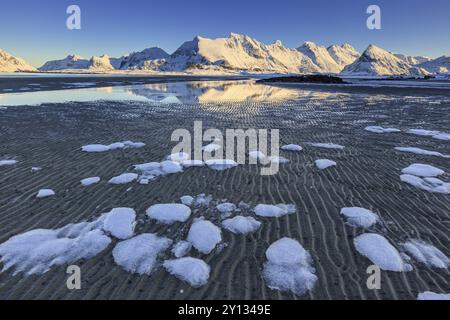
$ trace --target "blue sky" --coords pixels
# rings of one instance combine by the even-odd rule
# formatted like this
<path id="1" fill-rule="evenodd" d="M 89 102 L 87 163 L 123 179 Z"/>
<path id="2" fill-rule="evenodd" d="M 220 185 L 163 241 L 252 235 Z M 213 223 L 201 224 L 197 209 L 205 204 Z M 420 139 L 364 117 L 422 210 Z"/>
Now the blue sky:
<path id="1" fill-rule="evenodd" d="M 434 57 L 450 54 L 450 0 L 444 0 L 275 0 L 270 1 L 258 0 L 139 0 L 39 0 L 0 0 L 0 48 L 25 59 L 37 67 L 47 60 L 62 58 L 71 53 L 77 53 L 87 58 L 105 53 L 111 56 L 118 56 L 152 46 L 158 46 L 171 53 L 185 41 L 190 40 L 196 35 L 208 37 L 225 37 L 231 32 L 247 34 L 267 44 L 279 39 L 287 47 L 297 47 L 306 40 L 325 45 L 348 42 L 362 52 L 372 42 L 390 51 L 414 55 L 428 55 Z M 368 30 L 366 26 L 366 10 L 369 4 L 378 4 L 382 11 L 382 30 Z M 80 5 L 82 16 L 82 29 L 69 31 L 66 27 L 66 8 L 71 4 Z"/>

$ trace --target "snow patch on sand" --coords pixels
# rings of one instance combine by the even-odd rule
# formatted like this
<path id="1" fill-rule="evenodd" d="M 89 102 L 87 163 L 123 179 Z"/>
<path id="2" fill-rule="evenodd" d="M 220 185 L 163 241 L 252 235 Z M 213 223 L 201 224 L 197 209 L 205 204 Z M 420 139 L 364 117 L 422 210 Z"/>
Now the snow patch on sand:
<path id="1" fill-rule="evenodd" d="M 205 285 L 208 281 L 210 273 L 210 267 L 203 260 L 190 257 L 181 258 L 172 260 L 166 260 L 163 264 L 165 269 L 171 274 L 175 276 L 179 279 L 186 282 L 195 288 Z"/>
<path id="2" fill-rule="evenodd" d="M 8 166 L 13 165 L 17 163 L 17 160 L 0 160 L 0 167 L 3 166 Z"/>
<path id="3" fill-rule="evenodd" d="M 262 204 L 258 204 L 254 209 L 255 214 L 259 216 L 266 217 L 280 217 L 286 215 L 291 214 L 296 212 L 296 206 L 292 204 L 287 204 L 289 205 L 283 204 L 274 205 Z"/>
<path id="4" fill-rule="evenodd" d="M 177 222 L 185 222 L 189 217 L 191 213 L 191 209 L 187 206 L 183 204 L 175 204 L 172 203 L 168 204 L 155 204 L 148 208 L 146 212 L 147 216 L 162 223 L 167 224 L 171 224 Z"/>
<path id="5" fill-rule="evenodd" d="M 43 198 L 53 196 L 57 194 L 51 189 L 42 189 L 40 190 L 39 190 L 36 197 L 39 198 Z"/>
<path id="6" fill-rule="evenodd" d="M 116 142 L 109 145 L 97 144 L 92 144 L 86 145 L 81 148 L 83 152 L 94 153 L 104 152 L 119 149 L 136 148 L 140 148 L 145 146 L 145 143 L 139 142 L 126 141 L 122 142 Z"/>
<path id="7" fill-rule="evenodd" d="M 407 152 L 416 154 L 421 155 L 435 156 L 447 158 L 450 158 L 450 155 L 445 155 L 439 152 L 433 151 L 431 151 L 415 147 L 395 147 L 395 150 L 403 152 Z"/>
<path id="8" fill-rule="evenodd" d="M 434 139 L 442 140 L 446 141 L 450 141 L 450 133 L 442 132 L 433 130 L 417 129 L 410 129 L 406 131 L 406 132 L 410 134 L 413 134 L 421 136 L 429 136 L 433 138 Z"/>
<path id="9" fill-rule="evenodd" d="M 425 164 L 413 164 L 408 167 L 403 169 L 401 173 L 406 174 L 413 175 L 419 177 L 436 177 L 445 173 L 444 171 L 438 168 Z"/>
<path id="10" fill-rule="evenodd" d="M 190 242 L 181 240 L 183 241 L 181 241 L 177 242 L 174 246 L 173 245 L 172 252 L 176 258 L 180 258 L 184 256 L 191 250 L 192 246 L 192 245 Z"/>
<path id="11" fill-rule="evenodd" d="M 294 294 L 301 295 L 312 289 L 317 279 L 314 268 L 312 266 L 312 258 L 308 251 L 305 250 L 298 241 L 288 238 L 283 238 L 272 243 L 266 252 L 266 257 L 268 261 L 264 264 L 263 276 L 268 287 L 275 290 L 288 291 L 292 291 Z"/>
<path id="12" fill-rule="evenodd" d="M 379 234 L 371 233 L 367 233 L 357 236 L 354 240 L 354 244 L 357 251 L 378 266 L 383 270 L 400 272 L 412 270 L 412 266 L 406 263 L 405 263 L 397 249 L 390 244 L 388 240 Z"/>
<path id="13" fill-rule="evenodd" d="M 303 148 L 299 145 L 293 144 L 289 144 L 287 145 L 283 145 L 281 148 L 282 150 L 289 151 L 297 152 L 302 151 Z"/>
<path id="14" fill-rule="evenodd" d="M 134 173 L 125 173 L 118 176 L 111 178 L 108 182 L 108 183 L 113 184 L 125 184 L 130 183 L 134 181 L 138 178 L 138 175 Z"/>
<path id="15" fill-rule="evenodd" d="M 219 159 L 213 160 L 215 159 L 211 160 L 208 160 L 205 162 L 208 167 L 214 170 L 221 171 L 229 169 L 234 167 L 238 165 L 234 160 L 226 159 Z"/>
<path id="16" fill-rule="evenodd" d="M 209 221 L 201 219 L 197 219 L 192 225 L 189 231 L 187 239 L 198 251 L 204 254 L 209 254 L 216 246 L 216 245 L 222 241 L 220 228 L 219 228 Z"/>
<path id="17" fill-rule="evenodd" d="M 341 215 L 345 216 L 347 223 L 352 226 L 356 227 L 369 228 L 378 222 L 379 218 L 378 215 L 367 209 L 359 207 L 347 207 L 341 209 Z"/>
<path id="18" fill-rule="evenodd" d="M 236 216 L 236 217 L 222 221 L 222 227 L 231 232 L 237 234 L 247 234 L 255 231 L 259 229 L 259 228 L 262 223 L 253 218 L 252 217 Z"/>
<path id="19" fill-rule="evenodd" d="M 338 165 L 337 164 L 336 162 L 331 160 L 325 159 L 318 159 L 320 160 L 316 160 L 315 163 L 316 167 L 321 170 L 334 166 Z"/>
<path id="20" fill-rule="evenodd" d="M 80 182 L 82 186 L 86 187 L 97 183 L 101 180 L 100 177 L 91 177 L 83 179 Z"/>
<path id="21" fill-rule="evenodd" d="M 106 214 L 103 224 L 103 230 L 106 232 L 119 239 L 126 239 L 132 237 L 134 233 L 134 229 L 136 224 L 135 217 L 136 219 L 136 214 L 134 210 L 130 208 L 113 208 L 110 212 Z"/>
<path id="22" fill-rule="evenodd" d="M 344 146 L 338 144 L 330 143 L 312 143 L 311 145 L 315 147 L 330 149 L 341 149 L 341 150 L 345 148 Z"/>
<path id="23" fill-rule="evenodd" d="M 396 133 L 401 132 L 401 130 L 394 128 L 386 128 L 379 126 L 369 126 L 365 128 L 365 130 L 370 132 L 377 133 Z"/>
<path id="24" fill-rule="evenodd" d="M 418 295 L 417 300 L 450 300 L 450 293 L 446 294 L 440 294 L 429 291 L 424 291 L 426 292 L 420 293 Z"/>
<path id="25" fill-rule="evenodd" d="M 432 245 L 420 240 L 413 239 L 406 242 L 402 245 L 403 249 L 411 256 L 416 260 L 430 267 L 441 268 L 446 268 L 450 267 L 450 259 L 442 252 L 438 249 Z"/>

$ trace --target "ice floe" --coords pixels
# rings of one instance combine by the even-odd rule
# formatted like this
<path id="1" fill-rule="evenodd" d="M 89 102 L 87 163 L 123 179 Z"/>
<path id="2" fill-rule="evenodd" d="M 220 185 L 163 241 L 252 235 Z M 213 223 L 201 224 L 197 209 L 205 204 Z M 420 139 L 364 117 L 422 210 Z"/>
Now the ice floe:
<path id="1" fill-rule="evenodd" d="M 270 245 L 266 252 L 266 257 L 268 261 L 264 264 L 263 276 L 268 287 L 275 290 L 290 291 L 297 295 L 302 295 L 313 288 L 317 278 L 314 268 L 312 266 L 312 258 L 308 251 L 306 251 L 298 241 L 288 238 L 283 238 L 276 241 Z"/>
<path id="2" fill-rule="evenodd" d="M 135 173 L 125 173 L 120 175 L 112 178 L 108 181 L 108 183 L 113 184 L 126 184 L 135 181 L 138 177 L 139 176 Z"/>
<path id="3" fill-rule="evenodd" d="M 401 173 L 420 177 L 436 177 L 445 173 L 444 171 L 438 168 L 425 164 L 419 164 L 415 163 L 417 164 L 413 164 L 408 167 L 403 169 Z"/>
<path id="4" fill-rule="evenodd" d="M 96 153 L 109 151 L 119 149 L 136 148 L 140 148 L 145 146 L 145 143 L 139 142 L 125 141 L 123 142 L 116 142 L 109 145 L 97 144 L 91 144 L 83 146 L 81 147 L 82 151 L 90 153 Z"/>
<path id="5" fill-rule="evenodd" d="M 432 245 L 420 240 L 413 239 L 406 242 L 402 245 L 403 249 L 411 256 L 416 260 L 430 267 L 441 268 L 446 268 L 450 267 L 450 259 L 442 252 L 438 249 Z"/>
<path id="6" fill-rule="evenodd" d="M 426 291 L 422 293 L 419 293 L 417 299 L 418 300 L 450 300 L 450 293 L 447 294 L 443 293 L 435 293 L 430 291 Z"/>
<path id="7" fill-rule="evenodd" d="M 0 160 L 0 167 L 3 166 L 8 166 L 13 165 L 17 163 L 17 160 Z"/>
<path id="8" fill-rule="evenodd" d="M 256 231 L 260 226 L 261 224 L 262 223 L 251 217 L 238 216 L 222 221 L 222 227 L 231 232 L 237 234 L 245 234 L 250 233 Z"/>
<path id="9" fill-rule="evenodd" d="M 220 171 L 229 169 L 234 167 L 238 165 L 234 160 L 228 159 L 211 159 L 213 160 L 208 160 L 205 162 L 208 167 L 214 170 L 216 170 Z"/>
<path id="10" fill-rule="evenodd" d="M 134 229 L 136 224 L 135 217 L 136 219 L 136 214 L 134 210 L 130 208 L 115 208 L 105 215 L 103 226 L 103 230 L 106 232 L 119 239 L 126 239 L 132 237 L 134 233 Z"/>
<path id="11" fill-rule="evenodd" d="M 191 213 L 191 209 L 187 206 L 183 204 L 178 204 L 171 203 L 167 204 L 155 204 L 148 208 L 146 212 L 147 216 L 162 223 L 167 224 L 171 224 L 175 222 L 185 222 L 189 217 Z"/>
<path id="12" fill-rule="evenodd" d="M 445 155 L 439 152 L 433 151 L 431 151 L 415 147 L 395 147 L 395 150 L 403 152 L 407 152 L 416 154 L 420 155 L 437 156 L 446 158 L 450 158 L 450 155 Z"/>
<path id="13" fill-rule="evenodd" d="M 381 126 L 369 126 L 365 128 L 365 130 L 370 132 L 377 133 L 396 133 L 401 132 L 401 130 L 394 128 L 385 128 Z"/>
<path id="14" fill-rule="evenodd" d="M 255 214 L 259 216 L 266 217 L 280 217 L 286 215 L 291 214 L 296 212 L 296 206 L 292 204 L 287 204 L 289 205 L 283 204 L 274 205 L 262 204 L 258 204 L 254 209 Z"/>
<path id="15" fill-rule="evenodd" d="M 158 237 L 156 234 L 146 233 L 118 243 L 113 250 L 113 257 L 115 262 L 124 269 L 129 272 L 143 274 L 151 274 L 157 266 L 157 261 L 158 255 L 168 249 L 172 245 L 172 240 L 164 237 Z"/>
<path id="16" fill-rule="evenodd" d="M 350 225 L 356 227 L 369 228 L 378 222 L 379 219 L 378 215 L 367 209 L 359 207 L 345 207 L 347 208 L 342 208 L 340 213 L 346 218 L 346 222 Z"/>
<path id="17" fill-rule="evenodd" d="M 97 183 L 101 180 L 100 177 L 91 177 L 83 179 L 80 182 L 82 186 L 86 187 Z"/>
<path id="18" fill-rule="evenodd" d="M 221 236 L 221 230 L 215 225 L 211 222 L 203 219 L 197 219 L 192 225 L 188 233 L 187 240 L 200 252 L 204 254 L 209 254 L 222 239 Z"/>
<path id="19" fill-rule="evenodd" d="M 180 258 L 184 256 L 191 250 L 192 246 L 192 244 L 191 243 L 187 241 L 181 240 L 174 245 L 172 249 L 172 252 L 176 258 Z"/>
<path id="20" fill-rule="evenodd" d="M 287 145 L 283 145 L 281 148 L 282 150 L 289 151 L 299 152 L 300 151 L 303 149 L 300 145 L 293 144 L 289 144 Z"/>
<path id="21" fill-rule="evenodd" d="M 43 198 L 56 195 L 56 193 L 51 189 L 43 189 L 39 190 L 36 197 L 39 198 Z"/>
<path id="22" fill-rule="evenodd" d="M 341 145 L 332 143 L 312 143 L 311 145 L 315 147 L 330 149 L 344 149 L 345 147 Z"/>
<path id="23" fill-rule="evenodd" d="M 354 244 L 357 251 L 362 255 L 366 257 L 383 270 L 400 272 L 412 270 L 412 266 L 406 263 L 396 248 L 390 244 L 388 240 L 379 234 L 373 233 L 365 233 L 354 238 Z"/>
<path id="24" fill-rule="evenodd" d="M 180 259 L 168 260 L 164 261 L 163 265 L 166 270 L 171 274 L 175 276 L 179 279 L 186 282 L 195 288 L 205 285 L 208 281 L 210 273 L 210 267 L 203 260 L 195 258 L 190 257 L 178 258 Z"/>
<path id="25" fill-rule="evenodd" d="M 321 170 L 334 166 L 338 165 L 337 164 L 336 162 L 331 160 L 325 159 L 318 159 L 320 160 L 316 160 L 315 163 L 316 167 Z"/>

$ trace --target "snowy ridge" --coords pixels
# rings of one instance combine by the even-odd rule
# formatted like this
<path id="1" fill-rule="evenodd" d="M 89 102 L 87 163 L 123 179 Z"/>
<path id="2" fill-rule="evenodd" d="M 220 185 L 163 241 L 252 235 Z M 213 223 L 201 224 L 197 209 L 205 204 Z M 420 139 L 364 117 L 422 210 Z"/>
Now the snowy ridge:
<path id="1" fill-rule="evenodd" d="M 36 68 L 27 63 L 26 61 L 20 58 L 15 57 L 5 51 L 4 52 L 1 48 L 0 51 L 0 72 L 19 72 L 32 71 L 36 71 Z"/>
<path id="2" fill-rule="evenodd" d="M 89 65 L 89 60 L 85 59 L 78 55 L 72 54 L 74 55 L 69 55 L 65 58 L 60 60 L 52 60 L 47 62 L 42 66 L 38 69 L 41 71 L 53 71 L 58 70 L 81 69 L 87 69 Z"/>

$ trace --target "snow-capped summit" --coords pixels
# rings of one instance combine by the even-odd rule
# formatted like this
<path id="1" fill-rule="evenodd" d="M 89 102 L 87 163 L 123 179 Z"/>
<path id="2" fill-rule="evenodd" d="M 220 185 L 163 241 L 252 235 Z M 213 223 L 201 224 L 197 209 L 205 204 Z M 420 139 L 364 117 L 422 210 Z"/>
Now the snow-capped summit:
<path id="1" fill-rule="evenodd" d="M 418 68 L 414 67 L 400 59 L 391 53 L 383 49 L 371 44 L 355 62 L 345 67 L 341 74 L 344 75 L 373 76 L 401 75 L 414 76 L 424 75 L 424 71 Z"/>
<path id="2" fill-rule="evenodd" d="M 352 46 L 349 44 L 345 44 L 339 45 L 338 43 L 327 48 L 327 50 L 330 55 L 335 61 L 339 66 L 341 70 L 346 66 L 353 63 L 357 59 L 359 58 L 361 54 Z"/>
<path id="3" fill-rule="evenodd" d="M 285 48 L 279 41 L 269 45 L 264 44 L 249 36 L 233 33 L 227 38 L 222 38 L 210 39 L 197 36 L 191 41 L 186 42 L 174 52 L 165 67 L 174 70 L 182 70 L 201 67 L 218 68 L 233 70 L 244 70 L 256 72 L 263 71 L 261 72 L 306 73 L 319 72 L 321 71 L 312 61 L 309 57 L 294 49 Z"/>
<path id="4" fill-rule="evenodd" d="M 296 49 L 312 60 L 314 64 L 318 66 L 322 72 L 335 73 L 339 73 L 342 69 L 342 67 L 338 65 L 331 55 L 329 53 L 325 47 L 317 45 L 313 42 L 307 41 L 301 46 Z"/>
<path id="5" fill-rule="evenodd" d="M 85 69 L 87 68 L 89 64 L 89 60 L 85 59 L 78 55 L 72 54 L 73 55 L 69 55 L 65 58 L 60 60 L 54 60 L 46 62 L 46 63 L 38 69 L 41 71 L 53 71 L 58 70 L 81 69 Z"/>
<path id="6" fill-rule="evenodd" d="M 147 61 L 147 65 L 152 63 L 149 61 L 156 60 L 160 60 L 162 59 L 166 60 L 171 56 L 162 49 L 157 47 L 151 47 L 139 52 L 134 52 L 123 58 L 119 68 L 124 70 L 134 68 L 143 68 Z"/>
<path id="7" fill-rule="evenodd" d="M 90 59 L 88 67 L 89 70 L 96 71 L 110 71 L 114 70 L 114 68 L 111 63 L 110 58 L 108 55 L 103 55 L 99 57 L 94 56 Z"/>
<path id="8" fill-rule="evenodd" d="M 36 71 L 36 68 L 27 63 L 26 61 L 20 58 L 15 57 L 5 51 L 1 49 L 0 50 L 0 72 L 19 72 L 32 71 Z"/>
<path id="9" fill-rule="evenodd" d="M 394 54 L 396 57 L 411 65 L 416 65 L 427 62 L 432 60 L 432 58 L 424 56 L 409 56 L 402 54 Z"/>
<path id="10" fill-rule="evenodd" d="M 449 74 L 450 72 L 450 56 L 443 56 L 436 59 L 425 62 L 418 65 L 417 66 L 426 70 L 431 73 L 444 74 Z"/>

